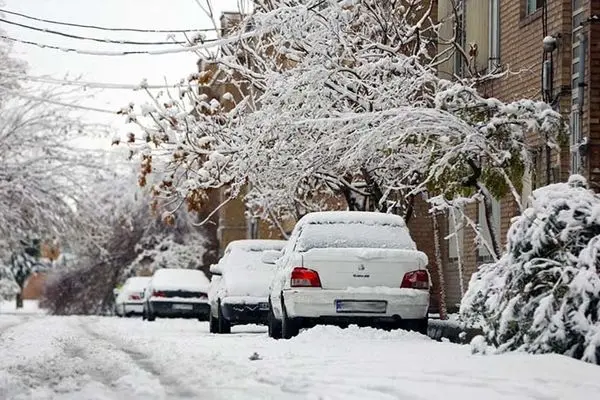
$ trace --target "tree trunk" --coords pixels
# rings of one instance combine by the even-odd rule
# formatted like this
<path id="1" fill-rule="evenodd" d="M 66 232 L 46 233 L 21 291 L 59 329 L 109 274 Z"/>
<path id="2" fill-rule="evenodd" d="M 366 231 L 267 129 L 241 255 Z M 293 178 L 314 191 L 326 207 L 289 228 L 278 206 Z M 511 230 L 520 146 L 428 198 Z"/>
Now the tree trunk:
<path id="1" fill-rule="evenodd" d="M 415 195 L 411 195 L 409 196 L 408 197 L 408 204 L 406 210 L 406 212 L 404 218 L 406 223 L 408 224 L 412 217 L 414 212 Z"/>
<path id="2" fill-rule="evenodd" d="M 441 252 L 441 246 L 439 234 L 439 226 L 437 212 L 432 213 L 432 219 L 434 234 L 435 261 L 437 265 L 438 279 L 439 286 L 438 291 L 438 305 L 439 309 L 440 319 L 444 320 L 448 318 L 447 315 L 447 310 L 445 290 L 445 283 L 443 267 L 443 262 Z"/>
<path id="3" fill-rule="evenodd" d="M 478 187 L 481 191 L 483 198 L 485 215 L 485 219 L 487 224 L 488 232 L 490 237 L 492 248 L 495 254 L 494 257 L 496 260 L 499 259 L 501 253 L 500 248 L 496 234 L 495 230 L 493 228 L 492 214 L 493 214 L 491 199 L 490 200 L 491 196 L 487 190 L 482 185 L 478 185 Z"/>
<path id="4" fill-rule="evenodd" d="M 16 296 L 16 308 L 19 309 L 23 308 L 23 301 L 22 292 L 19 292 Z"/>
<path id="5" fill-rule="evenodd" d="M 381 189 L 375 180 L 366 168 L 367 167 L 361 167 L 361 173 L 366 184 L 369 189 L 370 196 L 372 200 L 374 208 L 378 211 L 383 213 L 387 212 L 387 207 L 384 203 L 380 204 L 383 197 L 383 193 Z"/>

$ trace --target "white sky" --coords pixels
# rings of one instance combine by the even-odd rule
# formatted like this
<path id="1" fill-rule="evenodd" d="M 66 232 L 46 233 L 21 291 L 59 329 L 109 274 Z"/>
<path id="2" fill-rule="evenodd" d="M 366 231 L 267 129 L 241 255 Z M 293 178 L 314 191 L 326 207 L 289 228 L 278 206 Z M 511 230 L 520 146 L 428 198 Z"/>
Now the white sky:
<path id="1" fill-rule="evenodd" d="M 0 8 L 46 19 L 79 24 L 146 29 L 188 29 L 211 28 L 212 24 L 195 0 L 0 0 Z M 144 77 L 151 84 L 163 84 L 165 77 L 169 83 L 175 83 L 196 70 L 197 56 L 193 53 L 182 53 L 163 55 L 96 56 L 68 53 L 21 44 L 14 44 L 14 53 L 29 64 L 29 73 L 36 76 L 47 75 L 61 79 L 67 75 L 89 81 L 116 83 L 139 84 Z M 160 46 L 136 46 L 102 43 L 72 39 L 41 32 L 37 32 L 0 22 L 0 27 L 10 37 L 57 46 L 99 51 L 147 50 L 172 48 L 178 45 Z M 23 24 L 61 31 L 76 35 L 123 40 L 150 41 L 166 41 L 167 33 L 144 33 L 112 32 L 53 25 L 6 14 L 2 18 Z M 83 104 L 117 110 L 132 101 L 139 103 L 149 99 L 144 93 L 122 90 L 104 90 L 92 100 L 86 100 Z M 234 11 L 238 9 L 238 0 L 212 0 L 217 20 L 222 11 Z M 86 117 L 96 121 L 109 121 L 119 132 L 125 129 L 119 116 L 112 118 L 109 114 L 86 113 Z M 184 36 L 178 34 L 177 39 L 184 41 Z M 207 0 L 199 0 L 202 4 Z"/>

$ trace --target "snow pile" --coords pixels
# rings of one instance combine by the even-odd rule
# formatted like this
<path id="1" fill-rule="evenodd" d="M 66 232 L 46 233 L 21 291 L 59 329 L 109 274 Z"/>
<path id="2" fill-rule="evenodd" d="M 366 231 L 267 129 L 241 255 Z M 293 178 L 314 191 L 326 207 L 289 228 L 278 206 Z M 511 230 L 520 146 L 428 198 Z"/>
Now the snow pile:
<path id="1" fill-rule="evenodd" d="M 152 277 L 151 286 L 153 289 L 162 290 L 177 290 L 200 291 L 204 293 L 208 293 L 209 281 L 203 272 L 198 270 L 182 269 L 172 269 L 170 268 L 157 270 Z"/>
<path id="2" fill-rule="evenodd" d="M 472 278 L 461 306 L 461 315 L 467 322 L 481 322 L 488 342 L 498 347 L 499 352 L 517 350 L 538 353 L 559 353 L 600 365 L 600 197 L 587 189 L 585 179 L 580 176 L 572 176 L 569 182 L 550 185 L 534 192 L 531 207 L 515 220 L 508 233 L 507 251 L 497 263 L 482 266 Z"/>

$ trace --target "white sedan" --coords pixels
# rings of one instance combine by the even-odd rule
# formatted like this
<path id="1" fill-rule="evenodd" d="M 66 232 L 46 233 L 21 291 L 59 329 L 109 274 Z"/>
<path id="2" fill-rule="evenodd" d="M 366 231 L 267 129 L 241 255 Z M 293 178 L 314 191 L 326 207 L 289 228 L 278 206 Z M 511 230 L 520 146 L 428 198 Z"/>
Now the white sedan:
<path id="1" fill-rule="evenodd" d="M 117 296 L 115 300 L 115 311 L 118 316 L 124 317 L 128 317 L 132 315 L 142 315 L 143 309 L 143 301 L 144 291 L 151 277 L 129 277 L 120 289 L 116 289 L 115 292 Z"/>
<path id="2" fill-rule="evenodd" d="M 226 248 L 223 256 L 217 264 L 211 266 L 210 270 L 213 274 L 209 294 L 211 306 L 210 323 L 210 333 L 230 333 L 231 325 L 254 324 L 267 324 L 267 318 L 269 285 L 275 272 L 274 266 L 263 262 L 265 254 L 271 251 L 279 252 L 287 242 L 280 240 L 262 240 L 253 239 L 232 241 Z"/>
<path id="3" fill-rule="evenodd" d="M 277 271 L 271 286 L 269 298 L 269 336 L 276 338 L 289 338 L 297 335 L 300 329 L 321 324 L 334 324 L 342 326 L 353 324 L 392 328 L 405 328 L 427 334 L 430 278 L 426 268 L 428 261 L 427 256 L 417 249 L 402 218 L 395 215 L 367 212 L 332 211 L 308 214 L 298 221 L 285 248 L 276 263 Z"/>

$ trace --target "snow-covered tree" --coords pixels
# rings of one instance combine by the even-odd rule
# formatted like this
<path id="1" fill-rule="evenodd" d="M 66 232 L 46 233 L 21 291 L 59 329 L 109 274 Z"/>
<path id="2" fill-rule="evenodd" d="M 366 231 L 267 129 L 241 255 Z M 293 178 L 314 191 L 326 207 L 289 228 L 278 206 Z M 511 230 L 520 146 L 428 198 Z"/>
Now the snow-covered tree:
<path id="1" fill-rule="evenodd" d="M 344 199 L 348 208 L 397 212 L 410 219 L 415 197 L 428 191 L 434 209 L 459 208 L 457 204 L 482 198 L 490 215 L 491 198 L 511 194 L 520 206 L 521 177 L 531 162 L 525 134 L 535 132 L 544 141 L 555 146 L 563 125 L 560 115 L 542 102 L 524 100 L 507 104 L 480 96 L 474 88 L 484 77 L 474 76 L 455 83 L 438 78 L 436 67 L 451 55 L 446 51 L 435 53 L 439 26 L 432 18 L 432 3 L 428 1 L 255 1 L 255 11 L 244 19 L 212 61 L 217 67 L 189 77 L 201 83 L 227 85 L 231 91 L 215 99 L 209 91 L 187 89 L 158 98 L 139 115 L 131 112 L 128 117 L 139 123 L 144 131 L 142 152 L 153 161 L 151 171 L 163 175 L 164 180 L 155 193 L 203 207 L 203 190 L 230 184 L 233 197 L 248 183 L 247 204 L 263 217 L 283 218 L 330 207 L 332 195 Z M 491 231 L 490 254 L 499 255 L 499 241 Z M 479 228 L 472 224 L 481 239 Z"/>
<path id="2" fill-rule="evenodd" d="M 22 292 L 28 279 L 37 273 L 48 270 L 52 265 L 51 261 L 42 259 L 40 254 L 41 242 L 38 238 L 32 240 L 22 241 L 19 250 L 14 250 L 10 258 L 9 262 L 0 269 L 0 280 L 6 281 L 4 284 L 6 297 L 16 297 L 16 308 L 23 308 Z"/>
<path id="3" fill-rule="evenodd" d="M 468 322 L 482 324 L 488 341 L 502 351 L 520 350 L 535 353 L 560 353 L 600 365 L 600 197 L 587 188 L 587 183 L 583 177 L 574 175 L 565 183 L 553 184 L 534 191 L 531 205 L 513 223 L 509 231 L 506 251 L 498 262 L 482 266 L 473 276 L 461 306 L 461 315 Z"/>
<path id="4" fill-rule="evenodd" d="M 85 207 L 97 207 L 97 219 L 103 222 L 93 231 L 83 231 L 88 235 L 93 235 L 94 241 L 81 241 L 73 251 L 74 261 L 70 267 L 55 270 L 47 281 L 43 304 L 53 313 L 60 314 L 98 314 L 112 311 L 113 288 L 131 276 L 151 273 L 158 268 L 200 268 L 206 265 L 205 259 L 210 253 L 203 227 L 194 227 L 194 215 L 180 211 L 174 213 L 174 217 L 165 219 L 148 205 L 151 201 L 148 191 L 136 185 L 138 170 L 134 161 L 121 165 L 116 176 L 108 175 L 89 189 L 97 201 L 85 203 Z"/>

